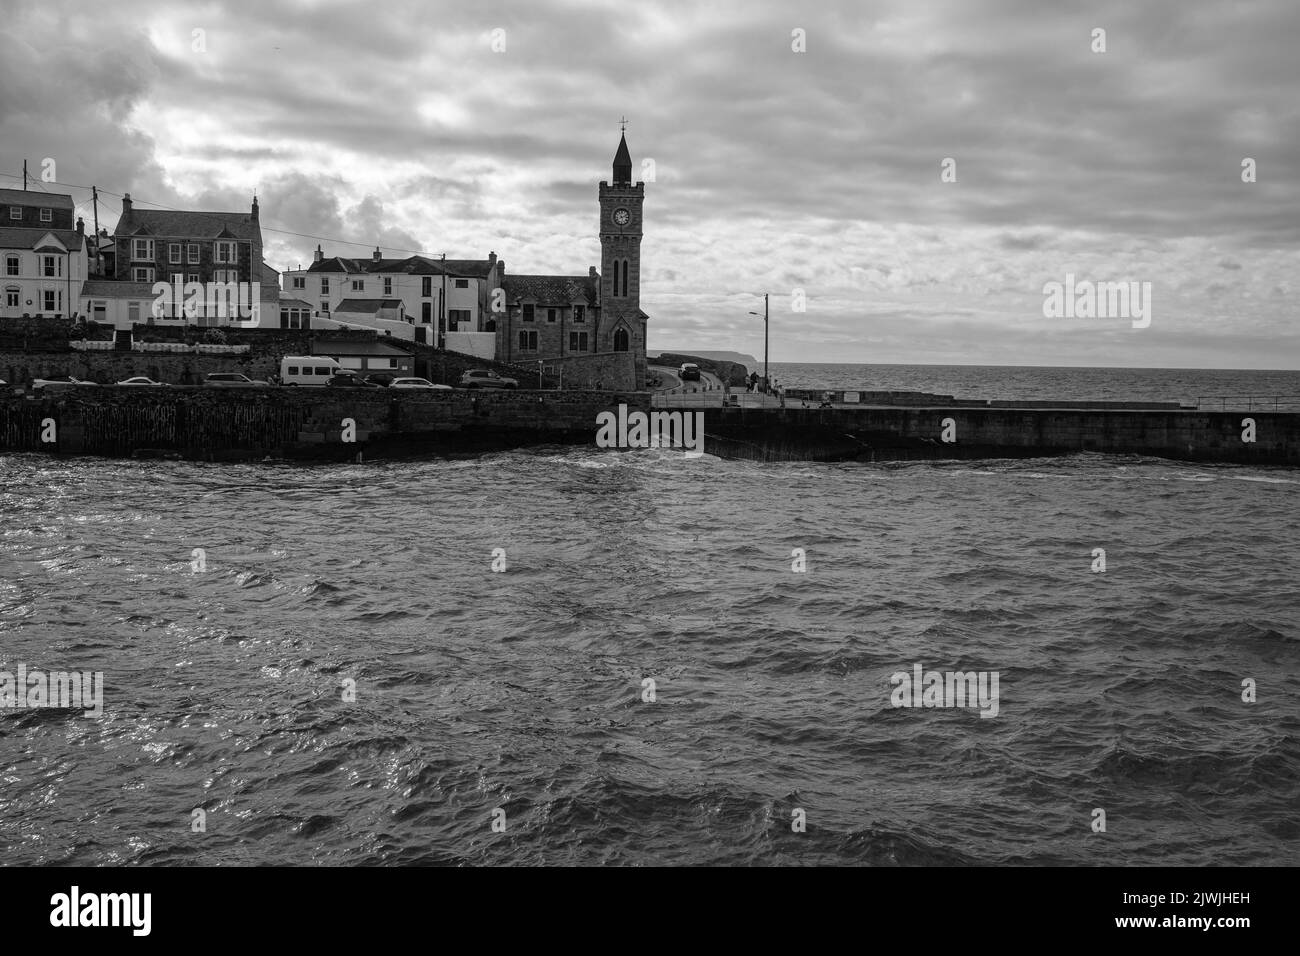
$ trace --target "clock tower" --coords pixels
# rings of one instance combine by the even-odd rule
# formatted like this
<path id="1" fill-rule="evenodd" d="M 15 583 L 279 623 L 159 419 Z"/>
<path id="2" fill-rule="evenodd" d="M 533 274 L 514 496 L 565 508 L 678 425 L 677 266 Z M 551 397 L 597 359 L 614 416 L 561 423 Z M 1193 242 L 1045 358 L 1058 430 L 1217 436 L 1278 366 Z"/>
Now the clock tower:
<path id="1" fill-rule="evenodd" d="M 638 387 L 643 387 L 646 379 L 646 314 L 640 310 L 640 245 L 642 237 L 642 207 L 644 196 L 644 182 L 632 182 L 632 162 L 624 134 L 613 161 L 611 181 L 599 183 L 601 262 L 600 296 L 601 316 L 597 347 L 601 352 L 630 351 L 634 354 Z"/>

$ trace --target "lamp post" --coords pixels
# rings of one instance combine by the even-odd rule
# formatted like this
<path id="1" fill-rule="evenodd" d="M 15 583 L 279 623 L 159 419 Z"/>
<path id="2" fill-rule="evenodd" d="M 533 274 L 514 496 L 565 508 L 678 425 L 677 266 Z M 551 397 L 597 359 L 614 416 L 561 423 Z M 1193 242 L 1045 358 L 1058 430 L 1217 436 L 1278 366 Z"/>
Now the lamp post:
<path id="1" fill-rule="evenodd" d="M 769 319 L 769 294 L 764 292 L 764 312 L 762 315 L 765 324 L 764 341 L 764 387 L 765 391 L 770 388 L 770 383 L 768 363 Z M 760 314 L 752 311 L 749 314 L 757 316 Z"/>

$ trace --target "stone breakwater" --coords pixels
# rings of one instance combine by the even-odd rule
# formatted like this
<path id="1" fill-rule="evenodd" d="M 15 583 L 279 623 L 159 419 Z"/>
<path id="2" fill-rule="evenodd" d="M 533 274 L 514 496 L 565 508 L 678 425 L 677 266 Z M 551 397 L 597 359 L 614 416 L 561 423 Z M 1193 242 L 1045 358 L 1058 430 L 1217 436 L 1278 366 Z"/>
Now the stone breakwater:
<path id="1" fill-rule="evenodd" d="M 463 453 L 554 443 L 596 445 L 599 414 L 625 408 L 653 413 L 649 393 L 590 391 L 392 391 L 376 389 L 310 389 L 230 390 L 187 388 L 74 387 L 41 399 L 0 397 L 0 451 L 102 456 L 169 455 L 192 459 L 234 460 L 266 457 L 320 459 Z M 1051 456 L 1087 452 L 1262 465 L 1300 465 L 1300 414 L 1156 409 L 1053 408 L 1047 401 L 1042 408 L 877 406 L 848 408 L 702 408 L 706 454 L 760 460 L 834 460 L 961 459 Z"/>

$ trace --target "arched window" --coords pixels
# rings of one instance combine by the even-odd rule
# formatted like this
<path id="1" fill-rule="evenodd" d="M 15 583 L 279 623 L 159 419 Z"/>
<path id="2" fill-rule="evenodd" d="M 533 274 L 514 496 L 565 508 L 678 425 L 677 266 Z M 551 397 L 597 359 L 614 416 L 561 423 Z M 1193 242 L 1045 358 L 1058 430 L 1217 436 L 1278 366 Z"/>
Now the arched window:
<path id="1" fill-rule="evenodd" d="M 625 352 L 629 350 L 629 337 L 626 329 L 621 328 L 615 331 L 613 342 L 613 350 L 617 352 Z"/>
<path id="2" fill-rule="evenodd" d="M 622 290 L 623 297 L 629 297 L 628 272 L 628 260 L 624 259 L 622 262 Z"/>
<path id="3" fill-rule="evenodd" d="M 620 296 L 619 285 L 620 272 L 618 260 L 613 260 L 612 296 L 616 298 Z"/>

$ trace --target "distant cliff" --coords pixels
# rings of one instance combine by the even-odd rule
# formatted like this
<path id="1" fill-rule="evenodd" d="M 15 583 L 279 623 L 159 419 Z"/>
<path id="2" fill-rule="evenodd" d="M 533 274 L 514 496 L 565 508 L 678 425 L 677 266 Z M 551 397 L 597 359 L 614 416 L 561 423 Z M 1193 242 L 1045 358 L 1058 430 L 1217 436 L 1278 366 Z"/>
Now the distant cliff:
<path id="1" fill-rule="evenodd" d="M 664 354 L 688 354 L 715 361 L 722 361 L 742 365 L 751 371 L 757 370 L 761 373 L 761 362 L 753 356 L 743 353 L 728 351 L 692 351 L 688 353 L 660 353 Z"/>

